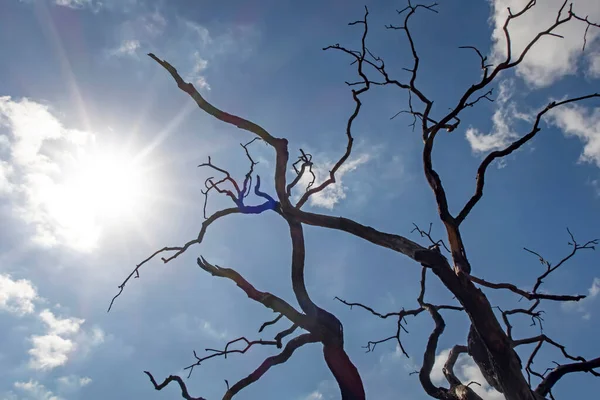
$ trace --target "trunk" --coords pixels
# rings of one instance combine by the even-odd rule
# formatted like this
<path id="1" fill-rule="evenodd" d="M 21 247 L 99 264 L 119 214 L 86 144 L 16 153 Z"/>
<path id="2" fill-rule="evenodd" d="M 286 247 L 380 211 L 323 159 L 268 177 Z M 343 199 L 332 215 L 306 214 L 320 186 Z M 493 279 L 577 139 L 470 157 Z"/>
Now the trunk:
<path id="1" fill-rule="evenodd" d="M 501 327 L 494 313 L 488 300 L 481 290 L 477 289 L 465 275 L 459 273 L 458 277 L 461 282 L 462 290 L 454 291 L 458 299 L 463 305 L 471 320 L 473 325 L 489 354 L 489 360 L 498 383 L 501 388 L 506 400 L 537 400 L 522 373 L 522 367 L 520 359 L 512 347 L 509 339 Z"/>
<path id="2" fill-rule="evenodd" d="M 455 271 L 449 267 L 446 259 L 437 253 L 431 252 L 424 252 L 417 255 L 418 261 L 431 268 L 449 290 L 453 293 L 464 308 L 487 350 L 489 352 L 490 362 L 506 400 L 537 400 L 522 373 L 522 367 L 520 359 L 512 347 L 509 339 L 499 323 L 487 298 L 481 290 L 477 288 L 465 274 L 460 271 Z"/>
<path id="3" fill-rule="evenodd" d="M 329 344 L 323 346 L 324 357 L 327 364 L 334 376 L 337 382 L 341 392 L 341 396 L 342 400 L 365 400 L 366 398 L 362 381 L 357 369 L 352 362 L 345 351 L 342 346 L 335 344 Z"/>

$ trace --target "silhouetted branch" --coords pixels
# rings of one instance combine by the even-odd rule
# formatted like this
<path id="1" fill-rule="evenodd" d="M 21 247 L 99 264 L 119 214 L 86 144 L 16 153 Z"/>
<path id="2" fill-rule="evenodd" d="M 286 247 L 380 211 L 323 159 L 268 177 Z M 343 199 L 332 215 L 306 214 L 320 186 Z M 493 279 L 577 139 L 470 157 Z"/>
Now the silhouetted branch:
<path id="1" fill-rule="evenodd" d="M 488 74 L 488 69 L 494 65 L 492 64 L 486 64 L 487 58 L 487 56 L 483 56 L 479 49 L 474 46 L 461 46 L 458 48 L 463 49 L 470 49 L 476 52 L 476 53 L 480 59 L 481 64 L 481 68 L 484 72 L 483 73 L 483 77 L 486 78 Z"/>
<path id="2" fill-rule="evenodd" d="M 595 246 L 598 245 L 599 241 L 598 239 L 588 241 L 582 245 L 578 244 L 570 230 L 567 227 L 567 233 L 568 231 L 571 241 L 567 244 L 573 247 L 571 253 L 559 261 L 556 265 L 552 266 L 552 264 L 543 258 L 541 255 L 534 251 L 524 248 L 528 252 L 537 256 L 541 263 L 546 267 L 546 271 L 538 277 L 535 284 L 533 290 L 533 294 L 537 291 L 543 282 L 543 280 L 551 273 L 562 266 L 566 262 L 572 258 L 579 250 L 588 249 L 595 250 Z"/>
<path id="3" fill-rule="evenodd" d="M 283 315 L 295 324 L 309 331 L 311 322 L 307 316 L 299 312 L 284 300 L 268 292 L 262 292 L 258 290 L 236 271 L 229 268 L 223 268 L 209 263 L 202 257 L 198 257 L 197 262 L 200 267 L 214 276 L 226 278 L 232 280 L 240 288 L 244 291 L 249 298 L 264 305 L 266 307 L 274 311 Z"/>
<path id="4" fill-rule="evenodd" d="M 223 350 L 212 349 L 208 348 L 204 350 L 211 353 L 211 354 L 200 358 L 195 351 L 193 352 L 196 362 L 184 368 L 184 370 L 189 370 L 188 378 L 193 371 L 194 368 L 198 366 L 203 362 L 216 357 L 221 357 L 227 358 L 228 355 L 233 354 L 244 354 L 254 346 L 256 345 L 277 346 L 277 341 L 264 340 L 260 339 L 251 341 L 244 337 L 238 338 L 228 342 Z M 240 342 L 245 342 L 245 347 L 230 349 L 230 346 Z"/>
<path id="5" fill-rule="evenodd" d="M 495 160 L 506 156 L 518 149 L 531 140 L 541 129 L 539 126 L 541 119 L 547 112 L 559 106 L 592 98 L 600 98 L 600 93 L 596 93 L 556 102 L 554 101 L 550 103 L 542 110 L 537 115 L 533 127 L 530 132 L 512 143 L 502 150 L 497 150 L 492 152 L 486 156 L 478 168 L 476 178 L 476 189 L 474 194 L 465 205 L 456 218 L 456 224 L 460 225 L 464 220 L 483 195 L 483 191 L 485 183 L 485 174 L 490 164 Z"/>
<path id="6" fill-rule="evenodd" d="M 299 209 L 307 202 L 311 195 L 320 192 L 330 185 L 336 182 L 335 174 L 351 155 L 354 139 L 352 135 L 352 126 L 360 111 L 362 104 L 359 98 L 361 94 L 369 90 L 371 83 L 363 71 L 363 64 L 368 53 L 365 42 L 368 31 L 367 17 L 369 13 L 367 7 L 365 7 L 365 14 L 363 20 L 351 23 L 350 25 L 362 24 L 364 27 L 362 38 L 362 47 L 360 52 L 352 52 L 341 47 L 339 45 L 326 47 L 325 50 L 332 48 L 340 49 L 354 56 L 357 62 L 357 73 L 361 76 L 364 86 L 358 89 L 352 89 L 351 91 L 355 106 L 354 110 L 348 119 L 346 126 L 346 133 L 347 141 L 346 150 L 334 165 L 329 174 L 328 178 L 320 184 L 307 190 L 301 197 L 295 207 Z"/>
<path id="7" fill-rule="evenodd" d="M 536 293 L 528 292 L 524 290 L 520 289 L 513 284 L 509 283 L 496 283 L 490 282 L 480 278 L 470 275 L 470 279 L 474 282 L 482 286 L 494 289 L 504 289 L 509 290 L 529 300 L 541 299 L 542 300 L 565 301 L 578 301 L 586 297 L 585 295 L 557 295 L 541 293 Z"/>
<path id="8" fill-rule="evenodd" d="M 312 176 L 311 180 L 307 183 L 306 190 L 309 190 L 314 184 L 316 180 L 316 176 L 312 170 L 313 164 L 312 159 L 312 155 L 304 152 L 301 148 L 300 150 L 301 154 L 296 162 L 292 165 L 297 175 L 291 183 L 286 187 L 287 196 L 290 197 L 292 188 L 296 186 L 300 181 L 304 175 L 307 169 Z M 300 170 L 299 171 L 296 165 L 301 164 Z"/>
<path id="9" fill-rule="evenodd" d="M 417 231 L 421 237 L 425 237 L 426 238 L 430 241 L 432 245 L 429 249 L 440 248 L 440 244 L 447 252 L 450 252 L 449 248 L 446 245 L 442 239 L 436 241 L 432 239 L 431 233 L 432 227 L 432 223 L 429 224 L 429 228 L 428 231 L 425 231 L 420 228 L 417 224 L 413 223 L 414 228 L 411 232 L 411 233 Z"/>
<path id="10" fill-rule="evenodd" d="M 431 381 L 431 377 L 430 377 L 435 361 L 437 346 L 439 338 L 445 329 L 445 322 L 437 310 L 424 302 L 423 306 L 430 314 L 435 324 L 435 326 L 429 337 L 423 357 L 423 361 L 422 366 L 419 372 L 419 378 L 420 382 L 427 394 L 438 399 L 443 399 L 447 389 L 435 386 Z"/>
<path id="11" fill-rule="evenodd" d="M 143 371 L 149 378 L 154 386 L 155 390 L 159 391 L 163 389 L 167 386 L 172 382 L 176 382 L 179 386 L 181 390 L 181 395 L 184 399 L 189 400 L 207 400 L 202 397 L 192 397 L 189 393 L 186 385 L 183 381 L 179 376 L 171 375 L 164 380 L 161 384 L 158 384 L 152 374 L 147 371 Z"/>
<path id="12" fill-rule="evenodd" d="M 276 318 L 270 321 L 264 322 L 261 326 L 258 331 L 260 333 L 268 326 L 272 325 L 278 322 L 283 316 L 283 314 L 279 314 Z"/>
<path id="13" fill-rule="evenodd" d="M 272 136 L 263 128 L 255 123 L 235 115 L 230 114 L 219 109 L 207 101 L 195 88 L 192 83 L 185 82 L 174 67 L 165 60 L 161 60 L 152 53 L 147 54 L 166 70 L 170 73 L 180 89 L 189 95 L 203 111 L 224 122 L 230 124 L 254 134 L 273 147 L 278 147 L 277 139 Z"/>
<path id="14" fill-rule="evenodd" d="M 535 389 L 535 393 L 536 393 L 542 396 L 546 396 L 557 382 L 564 376 L 567 374 L 575 372 L 585 372 L 590 373 L 596 377 L 600 376 L 600 373 L 594 370 L 600 368 L 600 357 L 591 360 L 582 362 L 559 365 L 550 372 Z"/>
<path id="15" fill-rule="evenodd" d="M 201 229 L 196 239 L 189 241 L 182 246 L 165 247 L 156 251 L 144 260 L 138 264 L 135 268 L 118 287 L 119 291 L 112 299 L 108 308 L 107 313 L 111 310 L 115 300 L 120 296 L 129 280 L 134 277 L 139 278 L 139 269 L 148 262 L 158 255 L 167 252 L 175 252 L 170 256 L 162 259 L 163 263 L 167 263 L 185 252 L 192 245 L 201 243 L 205 235 L 207 229 L 212 223 L 221 218 L 231 214 L 240 213 L 239 208 L 229 208 L 216 212 L 203 222 Z"/>
<path id="16" fill-rule="evenodd" d="M 454 372 L 454 366 L 460 354 L 469 352 L 467 346 L 463 345 L 455 345 L 450 351 L 447 359 L 444 365 L 443 369 L 443 373 L 451 387 L 452 386 L 463 384 L 456 376 Z"/>
<path id="17" fill-rule="evenodd" d="M 271 367 L 284 363 L 292 356 L 295 350 L 308 343 L 313 343 L 318 341 L 315 335 L 309 333 L 305 333 L 290 340 L 286 345 L 283 351 L 276 355 L 266 358 L 258 368 L 249 375 L 236 383 L 229 389 L 227 391 L 222 400 L 230 400 L 233 396 L 246 387 L 260 379 Z"/>

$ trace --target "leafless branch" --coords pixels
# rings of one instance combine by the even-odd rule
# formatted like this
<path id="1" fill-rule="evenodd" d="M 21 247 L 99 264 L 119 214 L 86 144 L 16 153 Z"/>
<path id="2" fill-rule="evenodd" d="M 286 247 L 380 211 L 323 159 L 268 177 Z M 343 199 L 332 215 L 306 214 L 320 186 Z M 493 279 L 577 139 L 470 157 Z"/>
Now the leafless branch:
<path id="1" fill-rule="evenodd" d="M 167 386 L 172 382 L 176 382 L 179 386 L 181 390 L 181 395 L 184 399 L 189 400 L 207 400 L 202 397 L 192 397 L 189 393 L 186 385 L 184 381 L 179 376 L 171 375 L 164 380 L 161 384 L 158 384 L 152 374 L 147 371 L 143 371 L 149 378 L 154 386 L 155 390 L 159 391 L 163 389 Z"/>
<path id="2" fill-rule="evenodd" d="M 497 150 L 492 152 L 486 156 L 478 168 L 476 176 L 476 187 L 474 195 L 468 201 L 455 219 L 455 224 L 460 225 L 464 220 L 483 195 L 483 191 L 485 183 L 485 174 L 490 164 L 495 160 L 506 156 L 518 149 L 535 137 L 540 130 L 539 125 L 542 118 L 546 113 L 555 108 L 567 104 L 577 102 L 593 98 L 600 98 L 600 93 L 595 93 L 578 97 L 550 103 L 542 110 L 537 115 L 531 131 L 501 150 Z"/>
<path id="3" fill-rule="evenodd" d="M 264 322 L 261 326 L 258 331 L 260 333 L 268 326 L 273 325 L 279 321 L 284 315 L 283 314 L 279 314 L 276 318 L 270 321 Z"/>
<path id="4" fill-rule="evenodd" d="M 305 333 L 290 340 L 286 345 L 282 352 L 276 355 L 266 358 L 258 368 L 249 375 L 238 382 L 228 389 L 222 400 L 228 400 L 244 388 L 257 381 L 272 367 L 286 362 L 293 354 L 295 350 L 308 343 L 313 343 L 318 341 L 315 335 L 309 333 Z"/>
<path id="5" fill-rule="evenodd" d="M 320 192 L 330 185 L 336 182 L 335 174 L 339 169 L 351 155 L 354 139 L 352 135 L 352 128 L 355 120 L 359 114 L 362 104 L 359 96 L 370 89 L 371 83 L 363 70 L 365 59 L 369 53 L 366 48 L 366 39 L 368 31 L 368 27 L 367 18 L 369 13 L 366 6 L 363 20 L 350 23 L 350 25 L 363 25 L 364 27 L 362 38 L 362 47 L 360 52 L 352 52 L 338 45 L 326 47 L 325 50 L 330 49 L 339 49 L 353 55 L 356 59 L 357 71 L 361 78 L 364 85 L 360 88 L 351 90 L 352 95 L 355 105 L 355 107 L 346 124 L 346 131 L 347 143 L 345 152 L 338 160 L 330 171 L 328 178 L 320 184 L 307 190 L 302 196 L 296 204 L 296 208 L 300 209 L 307 202 L 311 195 Z"/>
<path id="6" fill-rule="evenodd" d="M 417 224 L 413 223 L 414 228 L 411 232 L 411 233 L 416 231 L 421 237 L 425 237 L 426 238 L 431 242 L 431 246 L 430 249 L 439 248 L 440 244 L 447 252 L 450 252 L 449 248 L 446 245 L 442 239 L 436 241 L 432 239 L 431 233 L 432 227 L 432 223 L 430 223 L 428 231 L 425 231 L 420 228 Z"/>
<path id="7" fill-rule="evenodd" d="M 548 395 L 553 387 L 561 378 L 567 374 L 575 372 L 585 372 L 590 373 L 596 377 L 600 376 L 600 373 L 594 370 L 600 368 L 600 357 L 588 361 L 582 362 L 559 365 L 550 372 L 535 389 L 535 393 L 544 396 Z"/>
<path id="8" fill-rule="evenodd" d="M 557 295 L 541 293 L 536 293 L 528 292 L 517 287 L 513 284 L 509 283 L 496 283 L 490 282 L 480 278 L 470 275 L 470 279 L 474 282 L 482 286 L 494 289 L 506 289 L 511 291 L 529 300 L 541 299 L 542 300 L 565 301 L 578 301 L 586 297 L 585 295 Z"/>
<path id="9" fill-rule="evenodd" d="M 469 352 L 467 346 L 463 345 L 455 345 L 450 351 L 447 359 L 444 365 L 443 369 L 443 373 L 451 387 L 452 386 L 463 384 L 456 376 L 454 372 L 454 366 L 460 354 Z"/>
<path id="10" fill-rule="evenodd" d="M 266 307 L 274 311 L 283 315 L 295 324 L 302 327 L 307 330 L 310 330 L 311 321 L 303 314 L 299 312 L 284 300 L 268 292 L 262 292 L 258 290 L 236 271 L 229 268 L 223 268 L 209 263 L 202 256 L 196 260 L 200 267 L 214 276 L 226 278 L 232 280 L 240 288 L 244 291 L 249 298 L 264 305 Z"/>
<path id="11" fill-rule="evenodd" d="M 171 256 L 161 258 L 163 263 L 167 263 L 185 252 L 192 245 L 201 243 L 209 226 L 217 220 L 223 217 L 240 212 L 238 208 L 229 208 L 217 212 L 203 222 L 201 229 L 196 239 L 190 240 L 182 246 L 165 247 L 156 251 L 144 260 L 138 264 L 135 268 L 118 287 L 119 291 L 112 299 L 108 308 L 107 312 L 110 312 L 115 300 L 120 296 L 130 279 L 139 277 L 139 269 L 148 262 L 158 255 L 167 252 L 174 252 Z"/>

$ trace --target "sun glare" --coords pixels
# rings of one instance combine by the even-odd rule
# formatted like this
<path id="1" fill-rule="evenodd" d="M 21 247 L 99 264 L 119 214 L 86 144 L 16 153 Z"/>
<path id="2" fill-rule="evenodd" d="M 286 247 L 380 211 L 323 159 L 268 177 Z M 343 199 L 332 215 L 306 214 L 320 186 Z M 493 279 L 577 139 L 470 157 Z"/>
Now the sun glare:
<path id="1" fill-rule="evenodd" d="M 141 183 L 142 175 L 140 170 L 135 164 L 131 157 L 121 154 L 110 153 L 112 154 L 96 154 L 83 161 L 71 184 L 79 191 L 83 202 L 97 216 L 103 218 L 122 218 L 135 213 L 141 199 L 142 191 Z"/>
<path id="2" fill-rule="evenodd" d="M 111 229 L 129 228 L 138 221 L 148 196 L 147 189 L 148 175 L 135 157 L 125 152 L 104 149 L 106 150 L 82 154 L 70 164 L 65 173 L 64 179 L 61 184 L 54 186 L 52 190 L 46 193 L 46 205 L 55 222 L 61 229 L 62 233 L 74 247 L 85 250 L 89 250 L 95 247 L 102 232 Z"/>

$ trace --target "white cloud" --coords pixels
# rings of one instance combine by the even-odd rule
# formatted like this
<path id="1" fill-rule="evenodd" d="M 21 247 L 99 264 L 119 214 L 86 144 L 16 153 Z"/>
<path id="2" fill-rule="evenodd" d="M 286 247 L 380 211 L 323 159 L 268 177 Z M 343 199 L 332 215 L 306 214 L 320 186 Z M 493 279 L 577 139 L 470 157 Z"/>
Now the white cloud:
<path id="1" fill-rule="evenodd" d="M 570 312 L 574 312 L 581 313 L 583 319 L 587 320 L 591 319 L 592 314 L 591 313 L 592 306 L 591 305 L 600 292 L 600 278 L 597 277 L 593 279 L 592 284 L 588 290 L 587 297 L 577 302 L 567 302 L 560 304 L 564 311 Z"/>
<path id="2" fill-rule="evenodd" d="M 15 388 L 23 392 L 27 395 L 27 399 L 36 400 L 62 400 L 62 398 L 55 395 L 43 385 L 37 381 L 33 380 L 29 380 L 28 382 L 15 382 L 14 385 Z"/>
<path id="3" fill-rule="evenodd" d="M 41 336 L 34 335 L 30 338 L 32 343 L 32 347 L 28 352 L 31 356 L 29 364 L 29 367 L 36 370 L 50 370 L 65 364 L 68 360 L 71 353 L 75 350 L 76 346 L 72 340 L 63 338 L 54 334 L 49 334 Z"/>
<path id="4" fill-rule="evenodd" d="M 486 153 L 492 150 L 500 149 L 506 147 L 519 136 L 513 131 L 512 126 L 517 120 L 526 121 L 531 121 L 531 116 L 518 110 L 514 102 L 510 101 L 514 93 L 514 82 L 510 79 L 499 82 L 499 93 L 495 102 L 497 108 L 492 117 L 492 123 L 493 125 L 491 133 L 482 133 L 477 128 L 469 127 L 466 132 L 466 138 L 474 153 Z"/>
<path id="5" fill-rule="evenodd" d="M 8 130 L 9 151 L 0 153 L 0 166 L 4 172 L 0 172 L 0 182 L 7 181 L 2 186 L 11 188 L 0 192 L 10 200 L 13 206 L 13 213 L 35 229 L 31 241 L 46 247 L 50 247 L 62 244 L 78 250 L 89 250 L 93 248 L 99 236 L 99 225 L 87 208 L 87 203 L 76 193 L 71 193 L 72 189 L 64 184 L 66 169 L 75 170 L 73 163 L 78 159 L 82 159 L 86 149 L 92 148 L 95 138 L 93 134 L 63 127 L 59 120 L 52 115 L 48 106 L 26 99 L 15 101 L 6 96 L 0 98 L 0 127 Z"/>
<path id="6" fill-rule="evenodd" d="M 55 335 L 72 335 L 78 333 L 82 324 L 86 321 L 82 319 L 72 318 L 63 318 L 65 319 L 58 318 L 50 311 L 46 309 L 42 311 L 39 315 L 40 319 L 48 326 L 48 333 Z"/>
<path id="7" fill-rule="evenodd" d="M 312 206 L 321 207 L 331 209 L 341 201 L 345 199 L 348 187 L 343 184 L 343 178 L 346 174 L 355 170 L 360 166 L 370 161 L 371 157 L 368 153 L 363 153 L 357 157 L 346 161 L 338 170 L 336 174 L 336 182 L 330 185 L 320 192 L 316 193 L 311 196 L 309 201 Z M 313 165 L 313 171 L 316 177 L 314 187 L 329 177 L 329 172 L 335 163 L 331 161 L 326 161 Z M 301 193 L 304 193 L 307 186 L 312 179 L 312 175 L 305 173 L 300 181 L 296 190 L 298 199 Z"/>
<path id="8" fill-rule="evenodd" d="M 6 275 L 0 274 L 0 310 L 6 311 L 20 315 L 33 313 L 35 307 L 33 301 L 39 298 L 38 297 L 36 289 L 30 281 L 24 279 L 16 280 L 12 280 L 10 275 Z"/>
<path id="9" fill-rule="evenodd" d="M 76 351 L 83 357 L 87 355 L 91 349 L 104 342 L 105 336 L 104 332 L 98 327 L 91 328 L 91 331 L 83 331 L 81 327 L 85 320 L 71 317 L 63 318 L 55 316 L 50 310 L 43 310 L 39 315 L 40 320 L 46 325 L 46 332 L 42 335 L 32 335 L 30 339 L 33 347 L 28 351 L 30 358 L 29 367 L 38 370 L 50 370 L 62 365 L 66 364 Z"/>
<path id="10" fill-rule="evenodd" d="M 584 144 L 583 152 L 580 157 L 580 161 L 594 163 L 600 168 L 600 108 L 596 108 L 592 110 L 579 105 L 557 107 L 550 112 L 550 122 L 558 127 L 568 136 L 573 136 L 579 138 Z"/>
<path id="11" fill-rule="evenodd" d="M 204 59 L 200 56 L 199 52 L 196 51 L 193 56 L 194 58 L 194 64 L 191 73 L 188 75 L 187 80 L 192 81 L 196 86 L 196 87 L 205 89 L 210 90 L 210 87 L 206 80 L 206 79 L 203 75 L 203 73 L 206 69 L 208 65 L 208 61 Z"/>
<path id="12" fill-rule="evenodd" d="M 577 21 L 571 21 L 557 29 L 555 33 L 564 36 L 564 39 L 547 36 L 542 38 L 529 52 L 525 59 L 517 68 L 517 74 L 530 84 L 539 87 L 547 86 L 564 76 L 576 73 L 579 60 L 582 54 L 583 37 L 586 25 Z M 536 34 L 552 25 L 564 0 L 546 0 L 540 1 L 530 10 L 520 17 L 511 21 L 509 28 L 511 39 L 513 60 L 519 56 L 525 47 Z M 492 12 L 491 21 L 494 28 L 492 38 L 494 42 L 493 51 L 493 58 L 496 62 L 503 59 L 506 54 L 506 44 L 502 28 L 508 14 L 507 7 L 511 7 L 512 12 L 520 10 L 527 4 L 527 0 L 491 0 Z M 590 20 L 600 20 L 600 9 L 596 0 L 578 0 L 574 6 L 574 11 L 581 16 L 589 16 Z M 594 40 L 600 33 L 598 29 L 589 29 L 587 37 L 588 51 L 592 51 L 597 44 Z M 562 15 L 568 13 L 568 3 Z"/>
<path id="13" fill-rule="evenodd" d="M 471 382 L 476 382 L 482 385 L 471 385 L 470 388 L 485 400 L 504 400 L 504 396 L 488 385 L 481 372 L 470 356 L 466 354 L 460 354 L 454 367 L 454 371 L 458 379 L 465 385 Z M 442 369 L 447 359 L 450 349 L 444 349 L 436 357 L 431 376 L 432 382 L 437 385 L 447 385 Z"/>
<path id="14" fill-rule="evenodd" d="M 141 45 L 139 40 L 130 39 L 132 40 L 123 40 L 119 46 L 111 52 L 112 55 L 117 56 L 125 56 L 123 55 L 131 56 L 135 56 L 137 52 Z"/>
<path id="15" fill-rule="evenodd" d="M 150 169 L 144 160 L 149 154 L 139 155 L 127 154 L 127 146 L 109 145 L 110 134 L 103 136 L 100 142 L 93 133 L 64 127 L 46 105 L 28 99 L 14 100 L 7 96 L 0 98 L 0 198 L 7 199 L 13 216 L 21 219 L 32 229 L 31 241 L 44 247 L 64 246 L 79 251 L 86 252 L 95 249 L 100 238 L 102 229 L 108 227 L 111 222 L 118 222 L 120 226 L 136 219 L 130 211 L 149 198 L 149 187 L 157 182 L 157 175 L 150 181 Z"/>

